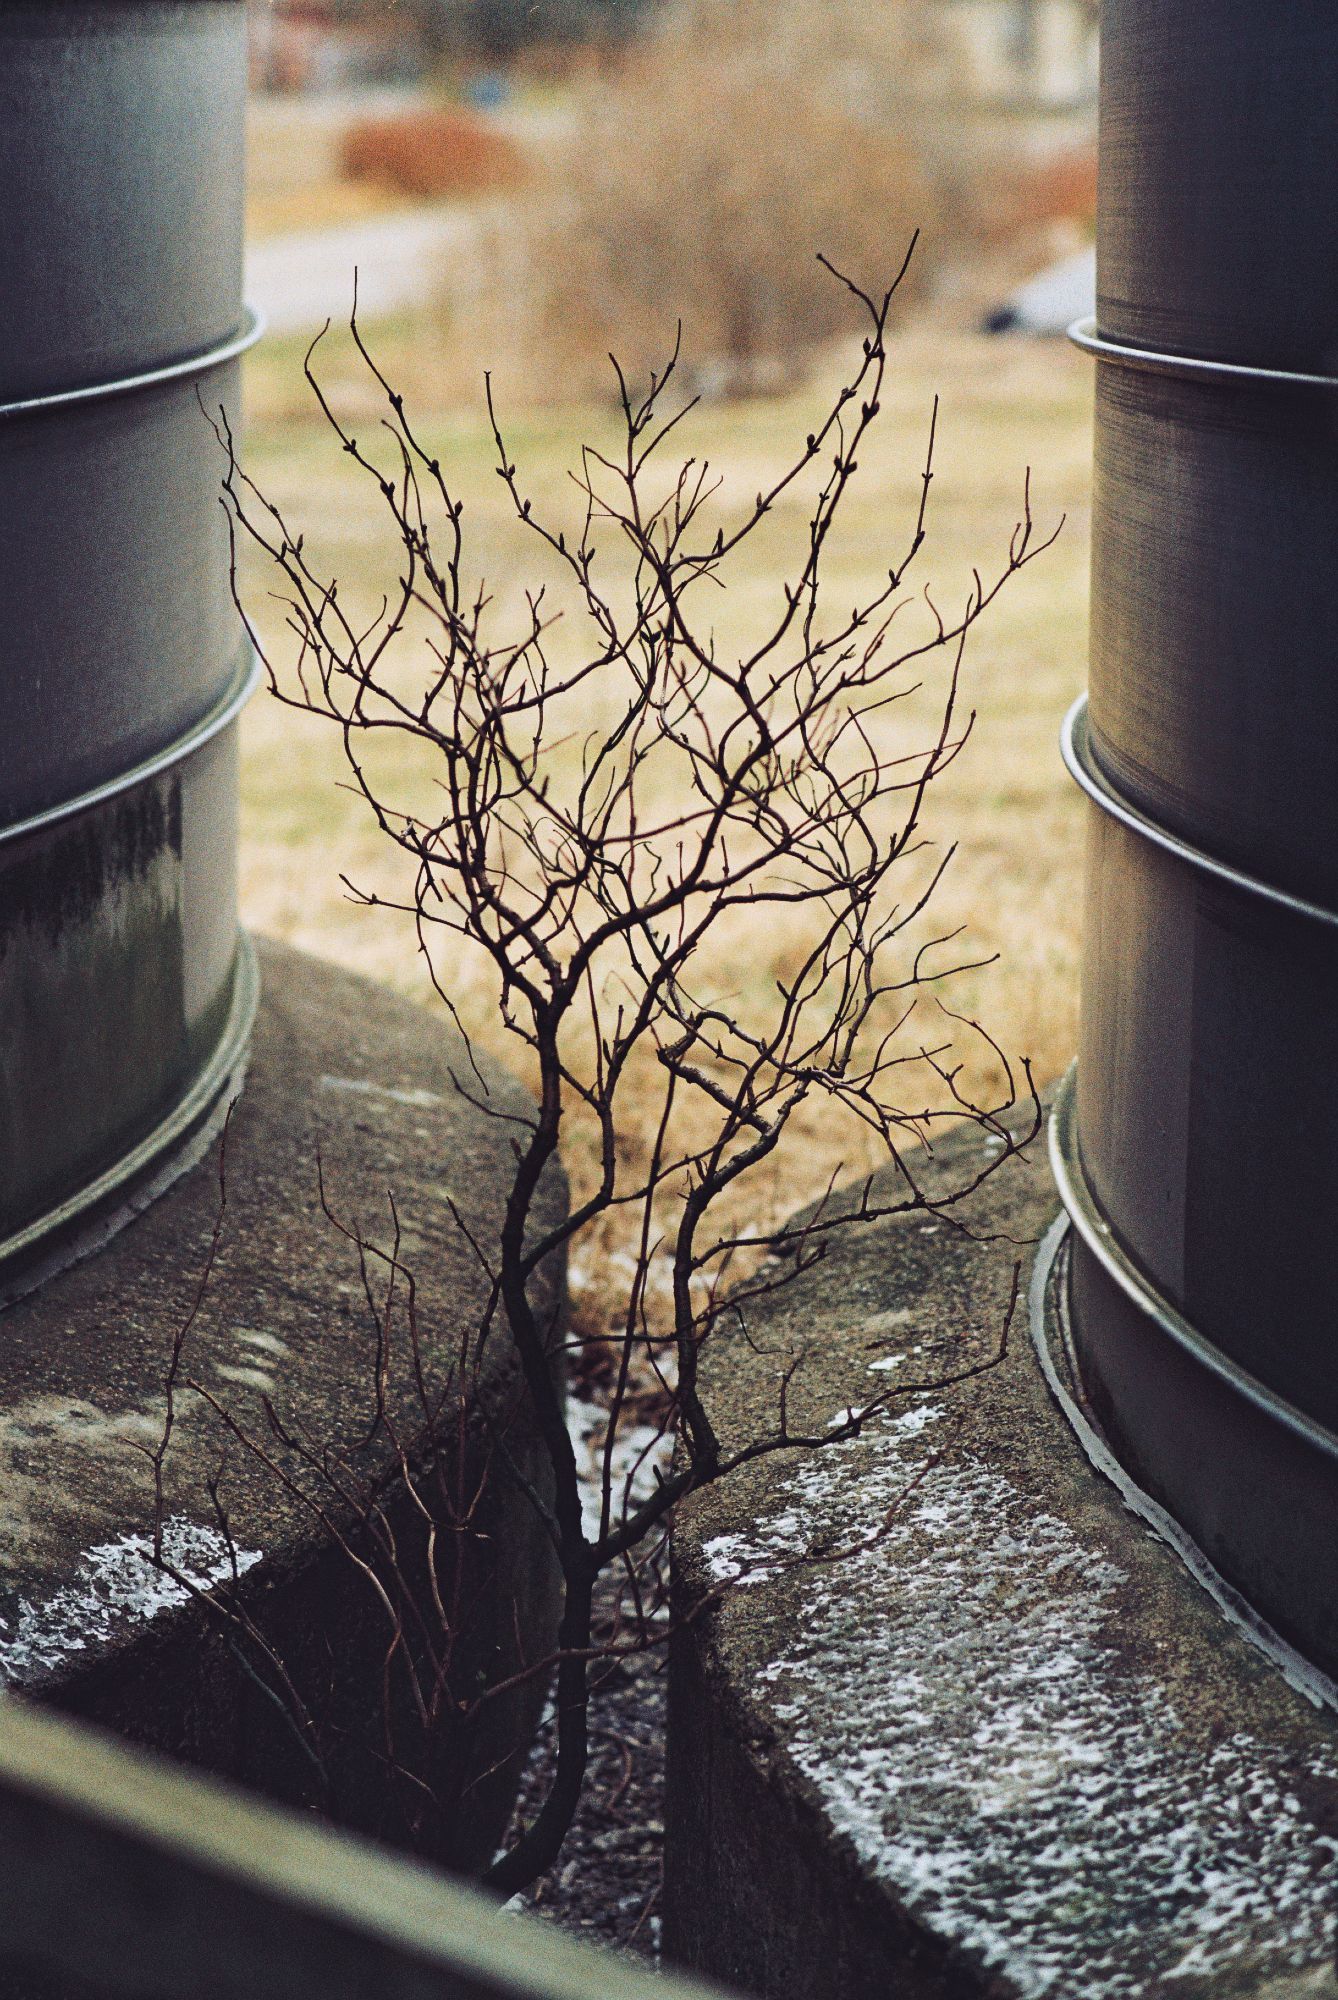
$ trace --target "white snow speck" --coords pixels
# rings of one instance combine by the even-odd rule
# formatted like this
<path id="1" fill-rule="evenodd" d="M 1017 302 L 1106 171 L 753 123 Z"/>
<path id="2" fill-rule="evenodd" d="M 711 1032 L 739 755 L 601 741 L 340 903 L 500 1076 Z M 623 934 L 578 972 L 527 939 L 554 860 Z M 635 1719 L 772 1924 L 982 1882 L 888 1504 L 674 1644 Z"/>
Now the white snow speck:
<path id="1" fill-rule="evenodd" d="M 610 1464 L 610 1518 L 615 1526 L 622 1520 L 625 1510 L 651 1495 L 654 1489 L 656 1470 L 666 1471 L 672 1455 L 673 1437 L 646 1426 L 630 1423 L 624 1418 L 619 1425 Z M 609 1412 L 600 1404 L 569 1396 L 567 1406 L 567 1427 L 574 1446 L 581 1489 L 584 1534 L 595 1539 L 600 1531 L 603 1495 L 603 1457 Z"/>
<path id="2" fill-rule="evenodd" d="M 425 1109 L 443 1105 L 446 1101 L 441 1093 L 422 1088 L 404 1088 L 385 1086 L 366 1079 L 353 1079 L 322 1075 L 319 1080 L 319 1087 L 326 1090 L 362 1095 L 411 1107 Z"/>

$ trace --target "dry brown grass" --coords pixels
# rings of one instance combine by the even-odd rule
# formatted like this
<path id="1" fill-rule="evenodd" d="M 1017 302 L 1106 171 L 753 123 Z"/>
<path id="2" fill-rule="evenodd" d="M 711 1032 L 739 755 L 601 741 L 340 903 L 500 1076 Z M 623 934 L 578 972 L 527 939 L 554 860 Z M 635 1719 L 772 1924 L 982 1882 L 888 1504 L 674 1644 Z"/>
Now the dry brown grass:
<path id="1" fill-rule="evenodd" d="M 291 233 L 364 223 L 404 206 L 393 189 L 364 182 L 356 183 L 337 179 L 326 182 L 247 194 L 246 231 L 249 243 Z"/>
<path id="2" fill-rule="evenodd" d="M 951 1004 L 982 1019 L 1011 1054 L 1030 1056 L 1043 1083 L 1066 1065 L 1075 1042 L 1080 873 L 1078 803 L 1060 768 L 1054 737 L 1063 709 L 1082 683 L 1086 628 L 1089 378 L 1081 358 L 1060 345 L 1011 344 L 951 336 L 927 326 L 896 344 L 884 416 L 862 461 L 833 552 L 831 587 L 858 595 L 887 565 L 912 515 L 929 406 L 935 389 L 943 398 L 926 573 L 945 606 L 964 594 L 973 563 L 988 571 L 1004 554 L 1030 462 L 1038 526 L 1068 513 L 1058 546 L 1015 581 L 976 636 L 965 686 L 979 717 L 969 750 L 938 784 L 931 830 L 958 849 L 936 903 L 944 931 L 965 925 L 969 957 L 998 954 L 998 964 L 954 982 Z M 348 903 L 339 876 L 386 895 L 401 887 L 395 858 L 341 782 L 340 748 L 333 735 L 258 697 L 244 723 L 242 897 L 247 922 L 428 1000 L 431 986 L 404 921 Z M 274 414 L 252 426 L 249 454 L 263 485 L 295 516 L 348 592 L 379 596 L 379 564 L 391 557 L 374 500 L 345 477 L 338 451 L 316 418 L 296 415 L 271 378 L 294 373 L 292 356 L 277 355 L 257 367 L 257 406 Z M 406 331 L 387 339 L 391 372 L 402 376 L 421 428 L 463 494 L 476 565 L 487 575 L 501 611 L 518 603 L 533 562 L 493 469 L 482 411 L 432 410 L 430 374 Z M 684 450 L 705 449 L 723 478 L 722 505 L 747 500 L 810 427 L 829 387 L 824 371 L 802 392 L 699 412 Z M 508 436 L 537 504 L 562 507 L 566 468 L 582 440 L 604 438 L 608 416 L 600 407 L 527 410 Z M 782 1179 L 751 1190 L 758 1220 L 779 1218 L 838 1173 L 860 1168 L 813 1112 L 787 1156 Z M 720 606 L 720 637 L 745 631 L 774 593 L 778 546 L 804 526 L 799 496 L 769 524 L 754 565 Z M 724 944 L 720 980 L 742 1008 L 786 966 L 787 938 L 773 928 L 760 936 L 742 920 Z M 510 1058 L 486 976 L 464 960 L 448 970 L 464 1022 L 482 1042 Z M 610 1309 L 625 1248 L 611 1229 L 575 1270 L 592 1327 Z M 348 407 L 364 394 L 346 359 L 332 354 L 329 374 Z M 886 728 L 913 749 L 924 714 L 911 701 Z M 259 596 L 269 579 L 250 574 L 251 600 L 267 636 L 277 631 L 279 614 Z M 571 1134 L 567 1162 L 578 1187 L 590 1169 L 578 1130 Z M 389 777 L 412 788 L 430 773 L 405 768 Z"/>

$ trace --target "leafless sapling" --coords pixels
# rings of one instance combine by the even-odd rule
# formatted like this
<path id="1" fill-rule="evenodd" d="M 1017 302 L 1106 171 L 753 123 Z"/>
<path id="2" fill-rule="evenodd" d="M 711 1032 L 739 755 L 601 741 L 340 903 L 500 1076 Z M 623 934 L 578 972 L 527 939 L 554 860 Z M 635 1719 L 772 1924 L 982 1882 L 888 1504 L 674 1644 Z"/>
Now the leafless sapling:
<path id="1" fill-rule="evenodd" d="M 857 365 L 784 470 L 732 514 L 706 460 L 677 454 L 690 404 L 675 407 L 675 358 L 640 393 L 620 374 L 617 448 L 584 448 L 575 472 L 576 516 L 564 527 L 531 502 L 488 394 L 498 473 L 542 575 L 509 632 L 467 564 L 465 512 L 443 460 L 419 432 L 353 320 L 353 339 L 385 405 L 373 438 L 358 437 L 306 361 L 312 391 L 344 454 L 380 495 L 396 581 L 374 616 L 360 619 L 296 531 L 230 453 L 224 485 L 235 554 L 248 542 L 270 567 L 296 649 L 284 660 L 257 637 L 276 699 L 337 727 L 352 784 L 409 866 L 400 909 L 453 1017 L 451 956 L 466 948 L 489 965 L 501 1024 L 535 1093 L 532 1116 L 510 1125 L 513 1163 L 498 1240 L 474 1243 L 487 1294 L 472 1346 L 512 1342 L 549 1470 L 544 1492 L 529 1483 L 562 1571 L 562 1612 L 551 1654 L 526 1670 L 555 1673 L 556 1756 L 547 1797 L 486 1879 L 509 1894 L 551 1864 L 570 1823 L 586 1770 L 596 1581 L 621 1567 L 634 1584 L 682 1497 L 770 1453 L 834 1449 L 915 1383 L 887 1389 L 823 1431 L 796 1424 L 787 1380 L 768 1429 L 746 1440 L 721 1437 L 702 1370 L 712 1343 L 745 1321 L 750 1300 L 812 1267 L 833 1234 L 898 1212 L 949 1212 L 1028 1141 L 1039 1120 L 1030 1074 L 937 997 L 954 970 L 925 916 L 952 849 L 926 862 L 926 796 L 971 733 L 959 692 L 964 646 L 1000 589 L 1042 550 L 1027 500 L 997 574 L 974 579 L 950 613 L 909 587 L 926 536 L 937 403 L 906 541 L 859 604 L 836 603 L 826 575 L 836 521 L 881 403 L 894 284 L 874 295 L 834 271 L 865 317 Z M 553 1358 L 562 1334 L 534 1309 L 532 1278 L 544 1260 L 614 1226 L 628 1254 L 621 1314 L 606 1355 L 607 1424 L 590 1518 Z M 758 1226 L 741 1192 L 813 1112 L 850 1121 L 885 1169 L 808 1208 L 801 1224 Z M 776 513 L 807 493 L 801 539 L 770 616 L 739 647 L 716 637 L 721 592 Z M 922 1152 L 945 1123 L 968 1119 L 996 1139 L 966 1182 L 945 1195 L 925 1188 Z M 787 970 L 738 1002 L 722 988 L 722 938 L 766 940 L 784 928 Z M 592 1165 L 556 1227 L 534 1225 L 540 1178 L 573 1132 L 589 1134 Z M 397 1634 L 410 1616 L 428 1631 L 432 1658 L 449 1660 L 449 1603 L 401 1604 L 375 1557 L 352 1547 Z M 937 657 L 944 671 L 932 729 L 913 753 L 884 731 L 885 716 Z M 618 1437 L 649 1386 L 674 1455 L 634 1479 Z M 398 738 L 431 755 L 432 802 L 393 796 L 378 747 Z M 1001 1084 L 985 1100 L 963 1081 L 962 1038 L 982 1041 Z M 489 1115 L 490 1095 L 466 1063 L 455 1086 Z M 432 1486 L 420 1483 L 426 1533 L 432 1528 Z M 895 622 L 913 601 L 919 626 Z"/>

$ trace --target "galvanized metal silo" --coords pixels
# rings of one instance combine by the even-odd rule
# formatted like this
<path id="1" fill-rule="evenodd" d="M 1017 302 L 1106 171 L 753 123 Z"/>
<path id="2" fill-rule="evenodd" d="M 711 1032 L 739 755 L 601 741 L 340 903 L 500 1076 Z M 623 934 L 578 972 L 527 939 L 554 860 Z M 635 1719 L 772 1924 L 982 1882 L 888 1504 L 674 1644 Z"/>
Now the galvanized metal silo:
<path id="1" fill-rule="evenodd" d="M 1097 321 L 1076 333 L 1097 359 L 1091 691 L 1066 722 L 1065 757 L 1091 803 L 1083 1018 L 1076 1084 L 1065 1087 L 1053 1124 L 1053 1157 L 1077 1236 L 1070 1279 L 1074 1342 L 1089 1397 L 1122 1457 L 1274 1627 L 1332 1670 L 1338 1666 L 1338 10 L 1327 0 L 1261 8 L 1255 0 L 1104 0 L 1101 87 Z"/>
<path id="2" fill-rule="evenodd" d="M 218 449 L 205 412 L 236 408 L 239 355 L 255 334 L 241 298 L 245 50 L 244 0 L 21 0 L 0 10 L 0 823 L 0 1297 L 79 1246 L 93 1224 L 151 1190 L 199 1141 L 240 1070 L 256 996 L 254 964 L 235 917 L 236 722 L 253 670 L 230 596 Z"/>

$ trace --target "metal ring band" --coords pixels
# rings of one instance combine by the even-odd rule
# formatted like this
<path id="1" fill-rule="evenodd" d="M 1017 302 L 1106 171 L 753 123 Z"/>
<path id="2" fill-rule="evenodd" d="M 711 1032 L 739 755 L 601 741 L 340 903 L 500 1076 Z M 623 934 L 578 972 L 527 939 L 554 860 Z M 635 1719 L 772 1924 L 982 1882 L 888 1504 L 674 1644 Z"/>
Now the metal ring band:
<path id="1" fill-rule="evenodd" d="M 1070 1386 L 1077 1376 L 1065 1293 L 1071 1221 L 1062 1211 L 1042 1240 L 1035 1256 L 1029 1289 L 1029 1314 L 1032 1342 L 1046 1385 L 1094 1469 L 1115 1487 L 1123 1501 L 1174 1554 L 1244 1639 L 1268 1658 L 1290 1684 L 1316 1704 L 1338 1710 L 1338 1686 L 1277 1633 L 1236 1587 L 1226 1581 L 1178 1519 L 1143 1489 L 1119 1459 L 1099 1427 L 1080 1404 Z"/>
<path id="2" fill-rule="evenodd" d="M 0 1271 L 13 1260 L 36 1250 L 46 1239 L 63 1230 L 89 1210 L 104 1203 L 121 1188 L 140 1179 L 171 1150 L 179 1147 L 208 1120 L 244 1064 L 258 1003 L 260 983 L 255 950 L 245 931 L 239 931 L 230 1008 L 220 1038 L 207 1063 L 192 1079 L 184 1094 L 148 1133 L 107 1169 L 22 1229 L 0 1241 Z M 14 1295 L 0 1287 L 0 1304 L 9 1303 Z M 192 1163 L 188 1160 L 178 1164 L 177 1173 Z"/>
<path id="3" fill-rule="evenodd" d="M 86 792 L 0 829 L 0 845 L 26 836 L 99 805 L 185 760 L 233 722 L 256 688 L 262 665 L 253 646 L 248 640 L 239 669 L 219 703 L 173 743 L 118 776 Z"/>
<path id="4" fill-rule="evenodd" d="M 1077 784 L 1102 811 L 1145 839 L 1196 870 L 1208 874 L 1248 894 L 1321 924 L 1338 927 L 1338 915 L 1324 906 L 1286 892 L 1232 867 L 1175 835 L 1126 801 L 1100 770 L 1091 747 L 1086 692 L 1073 703 L 1061 726 L 1060 743 L 1064 763 Z"/>
<path id="5" fill-rule="evenodd" d="M 1095 318 L 1088 317 L 1076 321 L 1068 328 L 1068 337 L 1075 345 L 1101 359 L 1152 372 L 1209 381 L 1256 382 L 1266 386 L 1338 390 L 1338 376 L 1267 368 L 1244 364 L 1208 360 L 1128 346 L 1100 336 Z"/>
<path id="6" fill-rule="evenodd" d="M 0 419 L 23 417 L 82 403 L 126 395 L 173 381 L 205 373 L 243 354 L 261 338 L 265 325 L 263 316 L 248 307 L 246 323 L 239 332 L 208 350 L 180 361 L 161 365 L 133 375 L 18 400 L 0 403 Z"/>
<path id="7" fill-rule="evenodd" d="M 1142 1313 L 1194 1360 L 1250 1404 L 1324 1456 L 1338 1461 L 1338 1436 L 1257 1379 L 1208 1340 L 1170 1303 L 1120 1246 L 1089 1185 L 1081 1161 L 1076 1126 L 1076 1064 L 1070 1067 L 1057 1091 L 1048 1129 L 1048 1148 L 1052 1173 L 1062 1202 L 1077 1233 L 1113 1281 Z"/>

